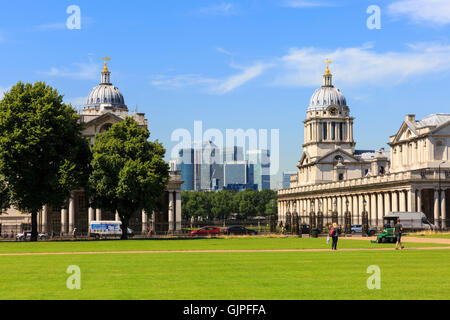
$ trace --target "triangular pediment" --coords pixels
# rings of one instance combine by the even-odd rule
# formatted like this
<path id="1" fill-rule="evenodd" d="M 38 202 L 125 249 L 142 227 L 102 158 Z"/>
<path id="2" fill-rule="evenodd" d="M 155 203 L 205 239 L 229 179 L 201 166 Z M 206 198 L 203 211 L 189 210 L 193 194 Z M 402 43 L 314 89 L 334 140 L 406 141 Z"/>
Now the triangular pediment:
<path id="1" fill-rule="evenodd" d="M 119 123 L 117 122 L 122 122 L 124 119 L 112 113 L 108 113 L 110 112 L 103 114 L 85 123 L 85 127 L 87 128 L 97 125 L 101 123 L 109 122 L 112 124 Z"/>
<path id="2" fill-rule="evenodd" d="M 417 136 L 418 136 L 416 129 L 412 123 L 408 121 L 404 121 L 401 126 L 397 133 L 394 136 L 393 143 L 395 143 L 401 141 L 405 141 Z"/>
<path id="3" fill-rule="evenodd" d="M 340 148 L 334 150 L 329 152 L 317 160 L 317 163 L 329 163 L 338 162 L 340 158 L 343 162 L 359 162 L 360 160 L 356 157 L 348 152 Z"/>

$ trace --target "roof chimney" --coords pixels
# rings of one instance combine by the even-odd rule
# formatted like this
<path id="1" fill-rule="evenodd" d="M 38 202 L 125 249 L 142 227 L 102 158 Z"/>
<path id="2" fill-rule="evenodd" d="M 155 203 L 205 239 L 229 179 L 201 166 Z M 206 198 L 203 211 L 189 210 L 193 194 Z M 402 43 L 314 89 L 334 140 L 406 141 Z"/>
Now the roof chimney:
<path id="1" fill-rule="evenodd" d="M 407 115 L 406 116 L 406 121 L 415 122 L 415 114 L 409 114 Z"/>

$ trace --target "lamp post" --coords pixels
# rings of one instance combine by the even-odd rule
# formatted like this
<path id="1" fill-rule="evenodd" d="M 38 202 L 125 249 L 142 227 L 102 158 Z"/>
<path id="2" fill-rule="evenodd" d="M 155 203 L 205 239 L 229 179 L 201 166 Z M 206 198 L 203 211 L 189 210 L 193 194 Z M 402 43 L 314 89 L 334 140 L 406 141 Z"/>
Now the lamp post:
<path id="1" fill-rule="evenodd" d="M 364 207 L 362 214 L 362 232 L 363 236 L 364 234 L 368 235 L 368 214 L 366 210 L 367 201 L 364 197 L 363 204 L 363 209 Z"/>
<path id="2" fill-rule="evenodd" d="M 346 204 L 345 221 L 345 233 L 347 234 L 351 233 L 351 214 L 348 209 L 349 205 L 349 201 L 350 200 L 346 199 Z"/>
<path id="3" fill-rule="evenodd" d="M 317 223 L 319 231 L 320 232 L 324 231 L 323 230 L 323 212 L 321 210 L 322 203 L 320 199 L 318 200 L 318 204 L 317 221 L 318 219 Z"/>

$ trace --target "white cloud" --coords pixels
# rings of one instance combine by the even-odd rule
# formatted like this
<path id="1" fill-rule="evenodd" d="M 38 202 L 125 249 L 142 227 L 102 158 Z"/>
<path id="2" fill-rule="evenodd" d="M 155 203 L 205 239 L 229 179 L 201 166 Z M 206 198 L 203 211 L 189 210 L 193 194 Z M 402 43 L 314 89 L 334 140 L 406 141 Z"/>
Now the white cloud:
<path id="1" fill-rule="evenodd" d="M 197 13 L 201 15 L 212 15 L 216 16 L 218 15 L 223 16 L 227 16 L 236 14 L 236 10 L 234 5 L 230 3 L 220 3 L 222 4 L 218 4 L 207 7 L 200 8 L 196 10 Z"/>
<path id="2" fill-rule="evenodd" d="M 68 78 L 94 80 L 98 78 L 101 70 L 101 63 L 95 63 L 91 61 L 85 63 L 73 63 L 74 68 L 70 69 L 66 67 L 59 68 L 53 67 L 48 71 L 39 72 L 39 73 L 47 76 L 54 77 Z"/>
<path id="3" fill-rule="evenodd" d="M 388 12 L 393 15 L 400 16 L 406 16 L 414 22 L 428 22 L 433 24 L 442 25 L 450 24 L 450 0 L 398 0 L 388 5 Z"/>
<path id="4" fill-rule="evenodd" d="M 207 92 L 213 94 L 218 94 L 220 95 L 228 93 L 241 86 L 253 79 L 261 75 L 266 68 L 270 67 L 271 65 L 258 62 L 248 67 L 244 67 L 232 65 L 233 68 L 241 71 L 239 74 L 233 75 L 223 78 L 217 78 L 205 77 L 198 74 L 184 74 L 171 76 L 161 75 L 155 76 L 151 83 L 153 85 L 162 88 L 182 88 L 191 86 L 202 87 Z"/>
<path id="5" fill-rule="evenodd" d="M 315 48 L 295 48 L 290 50 L 288 54 L 279 59 L 280 64 L 273 84 L 283 86 L 316 86 L 321 84 L 322 79 L 318 75 L 323 74 L 325 67 L 324 61 L 329 58 L 334 61 L 330 68 L 340 83 L 349 86 L 357 86 L 369 84 L 374 85 L 391 85 L 403 82 L 414 77 L 450 70 L 450 66 L 447 62 L 450 51 L 450 46 L 422 43 L 424 44 L 409 45 L 405 51 L 399 52 L 376 52 L 370 44 L 360 47 L 327 50 Z"/>
<path id="6" fill-rule="evenodd" d="M 201 75 L 195 74 L 182 74 L 180 75 L 169 76 L 163 75 L 159 75 L 155 76 L 151 83 L 152 85 L 160 87 L 164 87 L 181 88 L 189 86 L 199 86 L 215 84 L 219 81 L 215 79 L 202 77 Z"/>
<path id="7" fill-rule="evenodd" d="M 316 1 L 296 0 L 292 0 L 290 1 L 285 1 L 282 5 L 283 7 L 298 8 L 303 8 L 322 7 L 326 7 L 333 6 L 332 4 L 323 2 Z"/>
<path id="8" fill-rule="evenodd" d="M 39 31 L 49 31 L 62 30 L 67 29 L 67 27 L 65 23 L 47 23 L 49 24 L 44 24 L 38 25 L 34 27 L 34 30 Z"/>
<path id="9" fill-rule="evenodd" d="M 239 74 L 231 76 L 224 80 L 219 83 L 219 84 L 212 88 L 212 92 L 220 94 L 224 94 L 229 92 L 241 86 L 251 80 L 261 75 L 265 69 L 269 67 L 270 65 L 259 62 L 251 66 L 243 68 L 244 67 L 234 67 L 242 70 L 243 71 Z"/>

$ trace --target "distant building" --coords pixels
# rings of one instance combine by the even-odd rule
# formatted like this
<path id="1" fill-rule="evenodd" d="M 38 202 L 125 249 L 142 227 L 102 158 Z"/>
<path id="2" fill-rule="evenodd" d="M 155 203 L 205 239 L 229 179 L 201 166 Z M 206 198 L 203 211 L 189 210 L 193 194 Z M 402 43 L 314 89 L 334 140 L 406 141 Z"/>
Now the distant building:
<path id="1" fill-rule="evenodd" d="M 176 158 L 170 161 L 172 167 L 178 171 L 181 171 L 181 177 L 184 182 L 182 186 L 182 190 L 202 191 L 219 191 L 230 185 L 249 186 L 248 188 L 252 188 L 255 183 L 257 190 L 270 189 L 270 152 L 267 150 L 247 151 L 247 160 L 244 160 L 244 155 L 243 148 L 236 146 L 232 147 L 220 148 L 211 141 L 208 141 L 190 148 L 180 149 Z"/>
<path id="2" fill-rule="evenodd" d="M 291 185 L 290 181 L 292 176 L 297 174 L 297 172 L 293 171 L 286 171 L 282 173 L 282 180 L 283 180 L 282 184 L 283 189 L 289 189 Z"/>
<path id="3" fill-rule="evenodd" d="M 247 160 L 253 168 L 254 184 L 258 185 L 258 190 L 270 189 L 271 185 L 270 168 L 270 150 L 248 150 L 247 153 Z"/>

